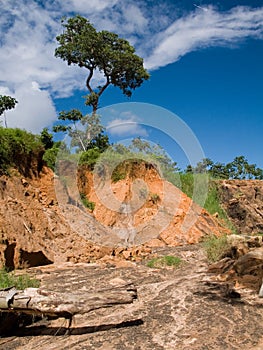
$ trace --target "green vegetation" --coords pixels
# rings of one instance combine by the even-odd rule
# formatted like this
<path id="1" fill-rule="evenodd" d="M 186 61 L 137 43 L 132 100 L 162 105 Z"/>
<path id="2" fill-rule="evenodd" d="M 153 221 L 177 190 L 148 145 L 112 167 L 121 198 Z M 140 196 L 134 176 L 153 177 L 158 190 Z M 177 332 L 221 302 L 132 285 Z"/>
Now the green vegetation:
<path id="1" fill-rule="evenodd" d="M 151 268 L 159 268 L 172 267 L 176 268 L 180 266 L 182 262 L 181 258 L 175 256 L 167 255 L 166 256 L 158 257 L 152 259 L 147 262 L 147 266 Z"/>
<path id="2" fill-rule="evenodd" d="M 106 149 L 109 145 L 108 136 L 104 134 L 104 129 L 100 122 L 99 116 L 95 114 L 89 115 L 83 115 L 78 109 L 73 109 L 67 112 L 63 111 L 59 113 L 58 119 L 62 121 L 61 123 L 54 126 L 53 129 L 54 132 L 62 132 L 67 133 L 71 138 L 71 147 L 77 148 L 77 151 L 87 151 L 88 149 L 97 148 L 102 151 Z M 65 121 L 72 123 L 68 125 L 65 125 Z M 78 128 L 79 125 L 82 125 L 82 128 Z"/>
<path id="3" fill-rule="evenodd" d="M 236 229 L 229 219 L 226 212 L 222 207 L 220 202 L 219 193 L 218 187 L 216 181 L 211 179 L 209 182 L 209 187 L 206 200 L 204 206 L 205 209 L 211 214 L 217 214 L 220 219 L 224 222 L 226 227 L 230 229 L 232 233 L 236 233 Z"/>
<path id="4" fill-rule="evenodd" d="M 214 163 L 210 158 L 205 158 L 201 161 L 197 163 L 196 167 L 191 167 L 193 166 L 188 165 L 186 172 L 191 173 L 208 173 L 212 178 L 217 179 L 256 179 L 263 180 L 263 170 L 257 167 L 256 164 L 249 164 L 247 159 L 243 156 L 236 156 L 232 162 L 226 164 L 217 162 L 218 163 Z"/>
<path id="5" fill-rule="evenodd" d="M 135 138 L 132 142 L 130 146 L 125 146 L 121 144 L 112 145 L 107 148 L 106 152 L 103 153 L 95 167 L 95 171 L 98 171 L 98 173 L 104 173 L 100 170 L 103 168 L 107 168 L 112 175 L 112 179 L 117 179 L 113 181 L 117 181 L 124 178 L 127 175 L 132 176 L 133 164 L 139 164 L 143 162 L 161 171 L 161 173 L 168 172 L 174 172 L 179 169 L 176 168 L 176 163 L 172 162 L 170 158 L 166 154 L 164 150 L 159 146 L 152 146 L 147 142 L 143 141 L 139 138 Z"/>
<path id="6" fill-rule="evenodd" d="M 141 86 L 144 81 L 149 79 L 149 75 L 143 66 L 143 59 L 135 54 L 135 50 L 126 39 L 119 38 L 117 34 L 106 31 L 97 31 L 91 23 L 85 18 L 79 15 L 66 19 L 62 19 L 63 33 L 56 38 L 59 45 L 55 51 L 55 56 L 65 61 L 70 65 L 72 64 L 88 70 L 86 82 L 86 86 L 88 93 L 85 104 L 92 107 L 92 114 L 83 115 L 80 110 L 74 109 L 67 111 L 61 111 L 58 117 L 60 124 L 54 126 L 53 132 L 66 132 L 71 138 L 71 146 L 76 148 L 76 152 L 82 151 L 86 152 L 90 149 L 97 148 L 102 152 L 109 146 L 109 141 L 108 136 L 104 134 L 104 129 L 100 122 L 100 117 L 96 114 L 99 107 L 99 99 L 106 89 L 111 85 L 117 87 L 128 97 L 132 96 L 132 91 Z M 94 88 L 93 80 L 95 72 L 99 72 L 105 77 L 105 83 Z M 90 154 L 92 161 L 86 154 L 81 160 L 82 165 L 85 159 L 89 166 L 93 166 L 94 154 Z M 53 155 L 50 154 L 47 156 L 52 159 Z"/>
<path id="7" fill-rule="evenodd" d="M 215 262 L 221 259 L 226 256 L 229 251 L 230 246 L 227 240 L 227 236 L 225 235 L 218 237 L 214 235 L 210 236 L 204 240 L 203 245 L 204 248 L 209 262 Z"/>
<path id="8" fill-rule="evenodd" d="M 41 133 L 40 135 L 40 139 L 45 149 L 46 150 L 50 149 L 54 146 L 53 135 L 48 132 L 48 128 L 44 128 Z"/>
<path id="9" fill-rule="evenodd" d="M 205 174 L 180 173 L 178 176 L 171 181 L 175 186 L 181 189 L 183 193 L 184 193 L 189 197 L 196 203 L 203 207 L 204 207 L 207 194 L 208 194 L 209 186 L 209 175 Z"/>
<path id="10" fill-rule="evenodd" d="M 225 226 L 229 228 L 235 234 L 235 228 L 229 220 L 225 211 L 221 206 L 219 193 L 218 191 L 217 180 L 213 179 L 210 175 L 203 173 L 198 173 L 196 174 L 188 172 L 189 173 L 180 173 L 180 182 L 178 183 L 175 182 L 174 185 L 178 187 L 189 197 L 193 199 L 196 203 L 200 205 L 205 209 L 211 214 L 217 214 L 219 218 L 225 222 Z"/>
<path id="11" fill-rule="evenodd" d="M 118 170 L 116 167 L 112 173 L 111 179 L 113 183 L 114 182 L 115 183 L 126 178 L 127 174 L 127 173 L 124 172 L 126 171 L 118 171 Z"/>
<path id="12" fill-rule="evenodd" d="M 30 171 L 32 158 L 40 158 L 44 152 L 44 148 L 40 139 L 40 137 L 26 131 L 19 129 L 4 128 L 0 127 L 0 145 L 1 143 L 0 152 L 0 173 L 4 173 L 8 174 L 8 172 L 11 167 L 15 167 L 24 174 Z"/>
<path id="13" fill-rule="evenodd" d="M 18 102 L 15 98 L 9 97 L 11 96 L 0 95 L 0 117 L 3 113 L 4 116 L 5 126 L 7 128 L 6 111 L 15 108 L 16 103 L 18 103 Z"/>
<path id="14" fill-rule="evenodd" d="M 0 289 L 9 288 L 7 287 L 12 287 L 12 286 L 19 290 L 23 290 L 26 288 L 33 287 L 37 288 L 41 285 L 40 284 L 39 280 L 32 278 L 27 274 L 19 275 L 15 275 L 15 271 L 9 272 L 4 268 L 0 269 Z"/>
<path id="15" fill-rule="evenodd" d="M 57 159 L 62 160 L 71 160 L 75 162 L 77 161 L 77 159 L 76 155 L 72 154 L 70 154 L 64 142 L 59 141 L 57 142 L 53 142 L 53 146 L 50 148 L 46 149 L 44 155 L 43 154 L 43 159 L 47 165 L 49 167 L 54 171 L 55 171 L 56 163 Z"/>
<path id="16" fill-rule="evenodd" d="M 99 149 L 95 148 L 93 148 L 81 153 L 79 161 L 79 165 L 87 165 L 89 169 L 93 170 L 97 161 L 98 161 L 99 157 L 101 153 Z"/>
<path id="17" fill-rule="evenodd" d="M 152 204 L 157 204 L 160 200 L 160 196 L 156 193 L 150 193 L 150 200 L 154 203 Z"/>
<path id="18" fill-rule="evenodd" d="M 85 18 L 77 14 L 76 16 L 62 20 L 63 32 L 56 38 L 59 45 L 55 52 L 55 56 L 60 58 L 69 64 L 77 65 L 88 70 L 88 75 L 86 81 L 86 86 L 89 93 L 86 97 L 86 105 L 91 106 L 93 115 L 95 115 L 99 105 L 99 99 L 108 86 L 112 85 L 119 88 L 126 97 L 132 96 L 132 91 L 141 86 L 144 81 L 149 79 L 149 75 L 143 66 L 143 59 L 136 55 L 134 49 L 126 39 L 119 38 L 117 34 L 107 31 L 97 31 L 91 23 Z M 95 72 L 99 72 L 105 77 L 105 83 L 94 88 L 93 80 Z"/>
<path id="19" fill-rule="evenodd" d="M 84 193 L 81 193 L 80 196 L 82 204 L 87 208 L 92 211 L 94 211 L 95 207 L 95 203 L 91 201 L 90 202 Z"/>
<path id="20" fill-rule="evenodd" d="M 46 150 L 43 156 L 43 159 L 49 168 L 50 168 L 54 171 L 55 171 L 55 167 L 57 156 L 59 152 L 59 147 L 53 147 L 51 148 Z"/>

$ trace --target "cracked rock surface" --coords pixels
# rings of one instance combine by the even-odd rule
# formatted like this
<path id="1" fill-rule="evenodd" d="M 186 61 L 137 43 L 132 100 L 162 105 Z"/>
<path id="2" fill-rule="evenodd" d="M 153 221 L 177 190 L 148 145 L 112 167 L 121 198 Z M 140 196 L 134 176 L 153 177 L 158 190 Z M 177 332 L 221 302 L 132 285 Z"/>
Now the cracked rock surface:
<path id="1" fill-rule="evenodd" d="M 162 349 L 201 350 L 242 349 L 257 350 L 262 349 L 263 313 L 263 300 L 252 290 L 245 288 L 238 290 L 239 298 L 226 292 L 226 285 L 215 282 L 214 274 L 208 274 L 208 266 L 202 248 L 198 245 L 179 247 L 165 247 L 155 249 L 158 255 L 176 255 L 184 261 L 178 269 L 171 268 L 153 269 L 146 266 L 145 262 L 139 262 L 132 264 L 128 267 L 118 267 L 113 265 L 79 264 L 64 264 L 56 266 L 52 265 L 34 268 L 34 271 L 41 280 L 41 284 L 44 288 L 63 293 L 77 292 L 86 289 L 94 290 L 99 287 L 122 281 L 133 283 L 137 289 L 139 299 L 127 307 L 120 305 L 93 313 L 88 313 L 74 318 L 70 335 L 65 335 L 67 325 L 65 319 L 49 320 L 41 320 L 21 330 L 17 333 L 0 339 L 0 349 L 10 350 L 15 349 L 23 350 L 40 349 L 75 349 L 109 349 L 128 350 L 137 349 L 157 350 Z"/>

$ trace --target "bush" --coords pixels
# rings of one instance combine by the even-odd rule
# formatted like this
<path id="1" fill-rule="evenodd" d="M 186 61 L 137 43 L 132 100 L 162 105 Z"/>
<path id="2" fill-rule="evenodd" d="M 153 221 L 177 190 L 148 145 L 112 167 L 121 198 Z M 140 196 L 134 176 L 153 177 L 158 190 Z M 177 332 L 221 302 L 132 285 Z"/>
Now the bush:
<path id="1" fill-rule="evenodd" d="M 48 167 L 52 169 L 53 171 L 55 170 L 55 166 L 57 157 L 59 150 L 60 149 L 56 147 L 52 147 L 52 148 L 46 150 L 43 156 L 43 159 L 46 163 Z"/>
<path id="2" fill-rule="evenodd" d="M 76 157 L 73 153 L 73 155 L 70 155 L 66 145 L 64 142 L 60 141 L 56 142 L 54 142 L 52 147 L 46 150 L 43 156 L 43 159 L 48 167 L 55 171 L 56 167 L 56 163 L 59 157 L 59 160 L 64 160 L 70 158 L 70 159 Z"/>
<path id="3" fill-rule="evenodd" d="M 91 201 L 90 202 L 84 193 L 81 193 L 80 195 L 81 201 L 84 206 L 92 211 L 94 211 L 95 207 L 95 203 Z"/>
<path id="4" fill-rule="evenodd" d="M 14 287 L 19 290 L 23 290 L 26 288 L 33 287 L 38 288 L 40 284 L 39 280 L 34 279 L 32 278 L 27 274 L 20 275 L 16 276 L 13 272 L 8 272 L 5 268 L 1 268 L 3 269 L 0 269 L 0 289 L 2 289 L 10 287 Z"/>
<path id="5" fill-rule="evenodd" d="M 161 257 L 157 257 L 152 259 L 147 262 L 147 266 L 151 268 L 157 268 L 172 267 L 177 268 L 182 262 L 182 261 L 179 257 L 168 255 Z"/>
<path id="6" fill-rule="evenodd" d="M 214 262 L 218 261 L 226 256 L 229 251 L 230 247 L 230 246 L 227 240 L 227 236 L 225 235 L 218 237 L 214 235 L 210 235 L 207 239 L 204 240 L 203 245 L 204 248 L 209 262 Z"/>
<path id="7" fill-rule="evenodd" d="M 126 173 L 124 172 L 118 171 L 118 168 L 116 168 L 112 173 L 111 179 L 113 183 L 114 182 L 115 183 L 126 178 Z"/>
<path id="8" fill-rule="evenodd" d="M 156 193 L 150 193 L 150 200 L 154 203 L 152 204 L 157 204 L 160 200 L 160 196 Z"/>
<path id="9" fill-rule="evenodd" d="M 99 158 L 101 153 L 100 154 L 100 150 L 97 148 L 93 148 L 83 152 L 82 151 L 79 161 L 79 165 L 86 165 L 92 170 L 94 169 L 95 165 Z"/>
<path id="10" fill-rule="evenodd" d="M 4 173 L 8 174 L 9 169 L 12 167 L 16 167 L 22 172 L 26 171 L 27 167 L 30 167 L 32 159 L 37 156 L 42 155 L 44 151 L 44 148 L 42 144 L 39 136 L 35 135 L 24 130 L 18 129 L 4 128 L 0 127 L 0 145 L 1 143 L 0 152 L 0 173 Z"/>
<path id="11" fill-rule="evenodd" d="M 237 233 L 235 228 L 228 218 L 227 214 L 221 205 L 216 181 L 210 178 L 205 174 L 201 174 L 185 173 L 180 175 L 181 184 L 175 184 L 175 186 L 179 187 L 187 196 L 193 199 L 196 203 L 200 205 L 205 209 L 212 215 L 217 213 L 219 218 L 224 222 L 226 227 L 230 229 L 233 233 Z"/>
<path id="12" fill-rule="evenodd" d="M 230 229 L 232 233 L 236 233 L 236 229 L 229 219 L 226 212 L 222 207 L 220 202 L 218 188 L 215 180 L 210 180 L 209 184 L 209 188 L 206 200 L 204 206 L 204 207 L 209 213 L 213 215 L 213 214 L 217 213 L 219 218 L 222 219 L 225 224 L 226 227 Z"/>

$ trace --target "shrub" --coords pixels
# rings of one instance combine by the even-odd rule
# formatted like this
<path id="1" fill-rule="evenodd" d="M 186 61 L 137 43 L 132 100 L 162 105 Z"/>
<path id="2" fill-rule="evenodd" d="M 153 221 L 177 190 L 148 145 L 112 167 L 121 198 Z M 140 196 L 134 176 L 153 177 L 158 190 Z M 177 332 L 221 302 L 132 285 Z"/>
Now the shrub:
<path id="1" fill-rule="evenodd" d="M 84 206 L 92 211 L 94 211 L 95 207 L 95 203 L 91 201 L 90 202 L 84 193 L 81 193 L 80 195 L 81 201 Z"/>
<path id="2" fill-rule="evenodd" d="M 218 188 L 216 182 L 212 180 L 210 180 L 209 184 L 209 188 L 204 206 L 204 207 L 209 213 L 213 215 L 213 214 L 217 213 L 219 218 L 222 219 L 225 224 L 226 227 L 230 229 L 232 233 L 236 233 L 236 229 L 229 219 L 226 212 L 222 207 L 220 203 Z"/>
<path id="3" fill-rule="evenodd" d="M 156 193 L 150 193 L 150 200 L 154 203 L 152 204 L 157 204 L 160 200 L 160 196 Z"/>
<path id="4" fill-rule="evenodd" d="M 225 211 L 222 207 L 220 201 L 217 184 L 216 180 L 208 178 L 206 174 L 198 174 L 186 173 L 184 174 L 180 174 L 180 184 L 174 184 L 177 186 L 187 195 L 209 212 L 211 215 L 217 213 L 219 218 L 223 221 L 226 227 L 230 229 L 234 233 L 236 233 L 236 229 L 230 221 Z"/>
<path id="5" fill-rule="evenodd" d="M 79 161 L 79 165 L 86 165 L 91 169 L 93 170 L 97 161 L 99 158 L 100 154 L 101 154 L 99 149 L 95 148 L 93 148 L 83 152 L 82 151 Z"/>
<path id="6" fill-rule="evenodd" d="M 18 129 L 4 128 L 0 127 L 0 145 L 1 143 L 0 152 L 0 173 L 4 173 L 8 174 L 9 169 L 12 167 L 17 167 L 20 171 L 24 172 L 28 166 L 29 168 L 33 157 L 37 156 L 44 152 L 44 148 L 42 144 L 39 136 L 35 135 L 24 130 Z"/>
<path id="7" fill-rule="evenodd" d="M 214 262 L 218 261 L 227 255 L 228 251 L 229 253 L 230 246 L 227 240 L 227 236 L 225 235 L 218 237 L 214 235 L 211 235 L 203 241 L 203 246 L 205 250 L 209 262 Z"/>
<path id="8" fill-rule="evenodd" d="M 115 183 L 126 178 L 126 173 L 124 172 L 119 171 L 116 167 L 112 173 L 111 179 L 113 183 L 114 182 Z"/>
<path id="9" fill-rule="evenodd" d="M 53 170 L 53 171 L 55 170 L 55 166 L 57 157 L 59 150 L 59 148 L 55 147 L 53 147 L 46 150 L 43 156 L 43 160 L 46 162 L 47 166 Z"/>
<path id="10" fill-rule="evenodd" d="M 177 268 L 182 262 L 182 260 L 178 257 L 169 255 L 165 255 L 167 256 L 157 257 L 152 259 L 147 262 L 147 266 L 151 268 L 157 268 L 172 267 Z"/>
<path id="11" fill-rule="evenodd" d="M 33 287 L 38 288 L 40 284 L 39 280 L 32 278 L 27 274 L 20 275 L 16 276 L 14 272 L 8 272 L 5 268 L 1 268 L 3 269 L 0 269 L 0 289 L 9 288 L 7 287 L 12 287 L 12 286 L 19 290 L 22 290 L 26 288 Z"/>
<path id="12" fill-rule="evenodd" d="M 43 160 L 45 161 L 46 165 L 54 171 L 56 170 L 56 164 L 57 160 L 64 160 L 77 158 L 75 154 L 70 154 L 65 143 L 61 141 L 57 141 L 59 142 L 54 142 L 52 147 L 46 150 L 43 156 Z"/>

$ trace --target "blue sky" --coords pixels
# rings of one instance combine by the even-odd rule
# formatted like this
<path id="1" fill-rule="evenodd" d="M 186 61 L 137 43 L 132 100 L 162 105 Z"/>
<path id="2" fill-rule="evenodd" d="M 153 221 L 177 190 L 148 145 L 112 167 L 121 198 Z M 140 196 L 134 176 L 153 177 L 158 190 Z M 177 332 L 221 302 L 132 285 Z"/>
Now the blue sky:
<path id="1" fill-rule="evenodd" d="M 63 15 L 78 13 L 90 19 L 96 28 L 110 30 L 129 40 L 144 59 L 145 65 L 150 70 L 151 78 L 143 86 L 135 91 L 131 99 L 127 100 L 117 88 L 108 88 L 101 100 L 101 113 L 106 126 L 115 126 L 108 129 L 112 140 L 116 141 L 140 135 L 144 138 L 162 144 L 170 155 L 183 167 L 197 156 L 196 149 L 214 161 L 227 162 L 232 161 L 235 156 L 244 155 L 249 161 L 263 167 L 262 147 L 263 113 L 263 1 L 234 0 L 218 1 L 169 1 L 89 0 L 58 0 L 54 1 L 14 0 L 1 0 L 0 5 L 1 16 L 0 23 L 1 32 L 0 51 L 0 94 L 9 94 L 16 97 L 19 101 L 16 109 L 7 114 L 9 126 L 22 127 L 37 133 L 45 126 L 51 127 L 59 111 L 74 108 L 80 108 L 87 113 L 82 96 L 86 93 L 84 88 L 85 70 L 68 66 L 59 59 L 54 58 L 55 36 L 61 32 L 60 19 Z M 155 106 L 157 124 L 152 128 L 150 115 L 155 115 L 151 105 Z M 129 124 L 116 126 L 118 122 L 127 120 Z M 182 130 L 180 135 L 175 129 Z M 183 148 L 177 147 L 178 142 Z M 98 76 L 97 83 L 102 78 Z M 111 106 L 119 103 L 123 105 Z"/>

